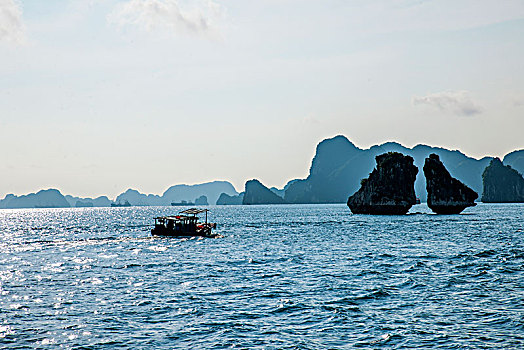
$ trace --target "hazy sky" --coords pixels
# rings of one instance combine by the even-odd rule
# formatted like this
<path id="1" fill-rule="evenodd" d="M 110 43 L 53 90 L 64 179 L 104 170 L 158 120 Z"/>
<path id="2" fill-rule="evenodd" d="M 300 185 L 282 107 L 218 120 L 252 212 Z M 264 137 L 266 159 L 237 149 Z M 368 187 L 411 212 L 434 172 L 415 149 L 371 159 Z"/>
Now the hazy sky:
<path id="1" fill-rule="evenodd" d="M 131 187 L 147 193 L 161 193 L 172 184 L 184 183 L 193 184 L 217 179 L 230 180 L 240 192 L 246 179 L 257 178 L 267 185 L 281 187 L 290 179 L 306 177 L 318 141 L 342 133 L 361 148 L 393 140 L 410 147 L 420 143 L 457 149 L 477 158 L 487 155 L 502 156 L 512 150 L 524 148 L 524 0 L 483 0 L 259 0 L 192 1 L 156 0 L 0 0 L 0 199 L 7 193 L 24 194 L 53 186 L 64 193 L 83 196 L 116 195 Z"/>

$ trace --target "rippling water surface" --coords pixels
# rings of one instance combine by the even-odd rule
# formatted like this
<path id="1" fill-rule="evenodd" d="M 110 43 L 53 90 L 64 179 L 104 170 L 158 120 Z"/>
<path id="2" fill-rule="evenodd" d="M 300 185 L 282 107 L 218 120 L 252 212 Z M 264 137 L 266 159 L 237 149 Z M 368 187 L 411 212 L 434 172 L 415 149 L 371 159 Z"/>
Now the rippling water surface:
<path id="1" fill-rule="evenodd" d="M 69 348 L 244 349 L 452 348 L 520 349 L 524 348 L 524 205 L 486 205 L 481 204 L 457 216 L 433 216 L 425 205 L 414 206 L 407 216 L 367 216 L 350 214 L 345 205 L 263 206 L 214 207 L 211 214 L 223 239 L 181 239 L 151 238 L 150 233 L 153 216 L 173 213 L 175 209 L 166 207 L 132 208 L 0 210 L 0 348 L 31 348 L 52 346 Z"/>

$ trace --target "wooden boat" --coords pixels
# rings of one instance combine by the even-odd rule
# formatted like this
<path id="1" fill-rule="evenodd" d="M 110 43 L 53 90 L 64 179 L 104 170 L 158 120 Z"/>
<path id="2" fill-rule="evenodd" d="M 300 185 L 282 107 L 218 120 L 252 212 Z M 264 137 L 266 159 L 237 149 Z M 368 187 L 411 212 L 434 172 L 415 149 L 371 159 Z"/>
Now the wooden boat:
<path id="1" fill-rule="evenodd" d="M 155 226 L 151 232 L 153 236 L 191 237 L 196 236 L 213 238 L 221 236 L 220 235 L 212 232 L 212 229 L 216 228 L 216 223 L 208 223 L 207 217 L 208 209 L 202 209 L 192 208 L 180 212 L 179 215 L 158 217 L 155 218 Z M 205 212 L 205 222 L 199 222 L 198 214 L 200 214 Z"/>

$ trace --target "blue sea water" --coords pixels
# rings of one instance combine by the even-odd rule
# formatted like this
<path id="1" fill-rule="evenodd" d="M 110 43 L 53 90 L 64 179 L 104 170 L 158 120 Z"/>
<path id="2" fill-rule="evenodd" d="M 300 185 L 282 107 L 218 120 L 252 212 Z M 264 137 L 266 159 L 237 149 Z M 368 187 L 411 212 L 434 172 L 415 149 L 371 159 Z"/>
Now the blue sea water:
<path id="1" fill-rule="evenodd" d="M 213 239 L 154 238 L 150 236 L 154 216 L 172 214 L 175 208 L 165 207 L 0 210 L 0 348 L 34 348 L 109 349 L 113 348 L 198 349 L 342 349 L 365 348 L 523 349 L 524 342 L 524 204 L 483 204 L 467 209 L 462 215 L 444 216 L 434 215 L 423 205 L 414 206 L 406 216 L 376 216 L 352 215 L 345 205 L 301 205 L 212 207 L 211 216 L 223 238 Z"/>

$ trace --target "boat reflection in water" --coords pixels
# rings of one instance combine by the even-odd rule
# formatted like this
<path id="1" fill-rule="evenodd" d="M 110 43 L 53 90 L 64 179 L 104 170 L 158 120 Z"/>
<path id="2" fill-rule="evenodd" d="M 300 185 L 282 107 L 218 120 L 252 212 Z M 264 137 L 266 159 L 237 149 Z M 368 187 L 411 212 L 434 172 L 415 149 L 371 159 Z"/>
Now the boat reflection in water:
<path id="1" fill-rule="evenodd" d="M 192 208 L 180 212 L 179 215 L 158 217 L 155 218 L 155 226 L 151 232 L 153 236 L 189 237 L 194 236 L 207 237 L 212 238 L 221 237 L 220 235 L 212 232 L 212 229 L 216 229 L 216 223 L 208 223 L 208 209 L 202 209 Z M 205 212 L 205 222 L 199 222 L 198 214 L 200 214 Z"/>

